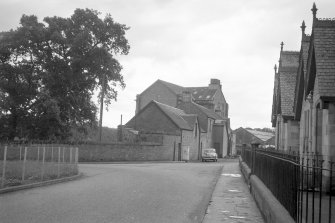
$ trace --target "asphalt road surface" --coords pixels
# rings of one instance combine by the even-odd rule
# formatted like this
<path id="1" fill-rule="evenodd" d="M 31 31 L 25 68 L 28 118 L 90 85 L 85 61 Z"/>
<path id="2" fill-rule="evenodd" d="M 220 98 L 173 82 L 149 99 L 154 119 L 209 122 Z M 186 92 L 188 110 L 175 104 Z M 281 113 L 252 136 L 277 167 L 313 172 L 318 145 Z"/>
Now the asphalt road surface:
<path id="1" fill-rule="evenodd" d="M 85 175 L 80 179 L 59 184 L 9 193 L 0 195 L 0 223 L 53 223 L 57 222 L 64 223 L 92 223 L 96 222 L 103 223 L 116 223 L 135 222 L 144 223 L 157 222 L 161 223 L 168 222 L 201 222 L 203 218 L 217 180 L 220 174 L 223 163 L 155 163 L 127 164 L 80 164 L 80 171 Z"/>

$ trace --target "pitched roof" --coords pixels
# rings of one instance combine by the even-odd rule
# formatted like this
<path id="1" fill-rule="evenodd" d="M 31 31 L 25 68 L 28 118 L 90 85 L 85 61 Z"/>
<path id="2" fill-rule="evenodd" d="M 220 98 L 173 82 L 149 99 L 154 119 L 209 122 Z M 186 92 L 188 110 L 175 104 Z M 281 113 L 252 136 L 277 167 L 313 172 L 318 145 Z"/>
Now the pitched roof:
<path id="1" fill-rule="evenodd" d="M 184 111 L 188 114 L 195 114 L 198 116 L 199 124 L 202 130 L 206 132 L 208 127 L 208 118 L 210 118 L 216 120 L 224 120 L 221 116 L 210 110 L 200 105 L 193 102 L 182 102 L 176 107 Z"/>
<path id="2" fill-rule="evenodd" d="M 307 72 L 307 66 L 308 56 L 310 41 L 311 37 L 307 35 L 303 32 L 301 43 L 300 53 L 299 58 L 299 66 L 297 76 L 295 91 L 294 104 L 294 109 L 295 119 L 300 121 L 302 103 L 304 90 L 306 74 Z"/>
<path id="3" fill-rule="evenodd" d="M 273 137 L 274 135 L 273 133 L 260 131 L 255 130 L 245 129 L 247 131 L 258 138 L 265 142 L 266 141 Z"/>
<path id="4" fill-rule="evenodd" d="M 180 94 L 182 94 L 183 91 L 189 91 L 192 95 L 195 100 L 213 100 L 213 98 L 215 94 L 217 91 L 217 89 L 213 89 L 208 87 L 184 87 L 168 82 L 159 79 L 155 82 L 159 82 L 166 86 L 169 89 L 174 93 L 177 95 Z"/>
<path id="5" fill-rule="evenodd" d="M 319 92 L 320 96 L 335 97 L 335 20 L 323 19 L 316 19 L 313 24 L 313 28 L 312 35 L 315 52 L 315 59 L 316 69 L 317 75 L 316 75 Z"/>
<path id="6" fill-rule="evenodd" d="M 189 123 L 190 120 L 188 116 L 186 119 L 187 119 L 186 121 L 183 117 L 187 116 L 187 115 L 183 110 L 176 108 L 173 107 L 156 101 L 152 101 L 151 103 L 155 103 L 173 122 L 181 129 L 189 130 L 193 130 L 193 126 L 190 126 Z"/>
<path id="7" fill-rule="evenodd" d="M 295 90 L 296 80 L 299 63 L 299 52 L 293 51 L 281 51 L 280 63 L 278 71 L 279 77 L 279 92 L 280 96 L 279 97 L 280 109 L 281 115 L 286 116 L 294 116 L 293 109 Z"/>
<path id="8" fill-rule="evenodd" d="M 217 91 L 217 89 L 212 89 L 208 87 L 187 87 L 184 89 L 190 91 L 192 95 L 195 100 L 213 100 L 213 98 L 215 94 Z"/>

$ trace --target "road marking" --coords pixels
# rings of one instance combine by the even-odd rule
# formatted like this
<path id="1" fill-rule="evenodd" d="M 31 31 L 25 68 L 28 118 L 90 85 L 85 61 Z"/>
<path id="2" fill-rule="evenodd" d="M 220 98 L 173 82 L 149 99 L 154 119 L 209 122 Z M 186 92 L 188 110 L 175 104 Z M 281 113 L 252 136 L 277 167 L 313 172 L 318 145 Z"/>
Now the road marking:
<path id="1" fill-rule="evenodd" d="M 227 190 L 230 192 L 241 192 L 243 191 L 235 190 Z"/>
<path id="2" fill-rule="evenodd" d="M 224 176 L 237 177 L 241 177 L 241 175 L 239 174 L 234 174 L 224 173 L 220 175 Z"/>
<path id="3" fill-rule="evenodd" d="M 229 216 L 230 218 L 239 219 L 245 219 L 247 217 L 241 216 Z"/>

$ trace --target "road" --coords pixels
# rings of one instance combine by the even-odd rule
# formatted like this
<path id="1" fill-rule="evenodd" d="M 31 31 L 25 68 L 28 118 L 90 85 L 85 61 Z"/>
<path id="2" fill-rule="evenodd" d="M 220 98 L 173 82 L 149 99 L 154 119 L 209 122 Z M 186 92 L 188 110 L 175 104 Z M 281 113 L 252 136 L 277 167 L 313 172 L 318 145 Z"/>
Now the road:
<path id="1" fill-rule="evenodd" d="M 223 163 L 170 163 L 104 164 L 80 164 L 80 171 L 85 175 L 80 179 L 59 184 L 9 193 L 0 195 L 0 219 L 1 223 L 29 222 L 34 223 L 58 222 L 71 223 L 83 223 L 106 222 L 110 223 L 137 222 L 141 223 L 158 222 L 201 222 L 203 218 L 217 180 L 220 174 Z"/>

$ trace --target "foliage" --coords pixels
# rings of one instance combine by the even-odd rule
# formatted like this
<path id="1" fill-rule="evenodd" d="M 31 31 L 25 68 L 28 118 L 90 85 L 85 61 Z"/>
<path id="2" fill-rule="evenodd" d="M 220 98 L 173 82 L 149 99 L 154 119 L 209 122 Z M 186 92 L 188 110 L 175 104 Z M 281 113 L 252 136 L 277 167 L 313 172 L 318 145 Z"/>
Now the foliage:
<path id="1" fill-rule="evenodd" d="M 93 95 L 96 90 L 104 91 L 105 103 L 107 107 L 111 102 L 117 98 L 116 86 L 126 87 L 121 73 L 122 67 L 114 57 L 119 54 L 128 55 L 129 45 L 124 33 L 129 28 L 124 25 L 115 22 L 108 13 L 103 19 L 99 18 L 100 13 L 94 10 L 86 9 L 76 9 L 70 18 L 52 17 L 45 17 L 43 23 L 39 22 L 36 16 L 23 15 L 20 21 L 20 26 L 15 30 L 0 33 L 0 127 L 1 133 L 0 138 L 12 139 L 17 136 L 33 139 L 66 139 L 70 137 L 72 130 L 79 131 L 96 125 L 97 108 L 93 101 Z"/>

